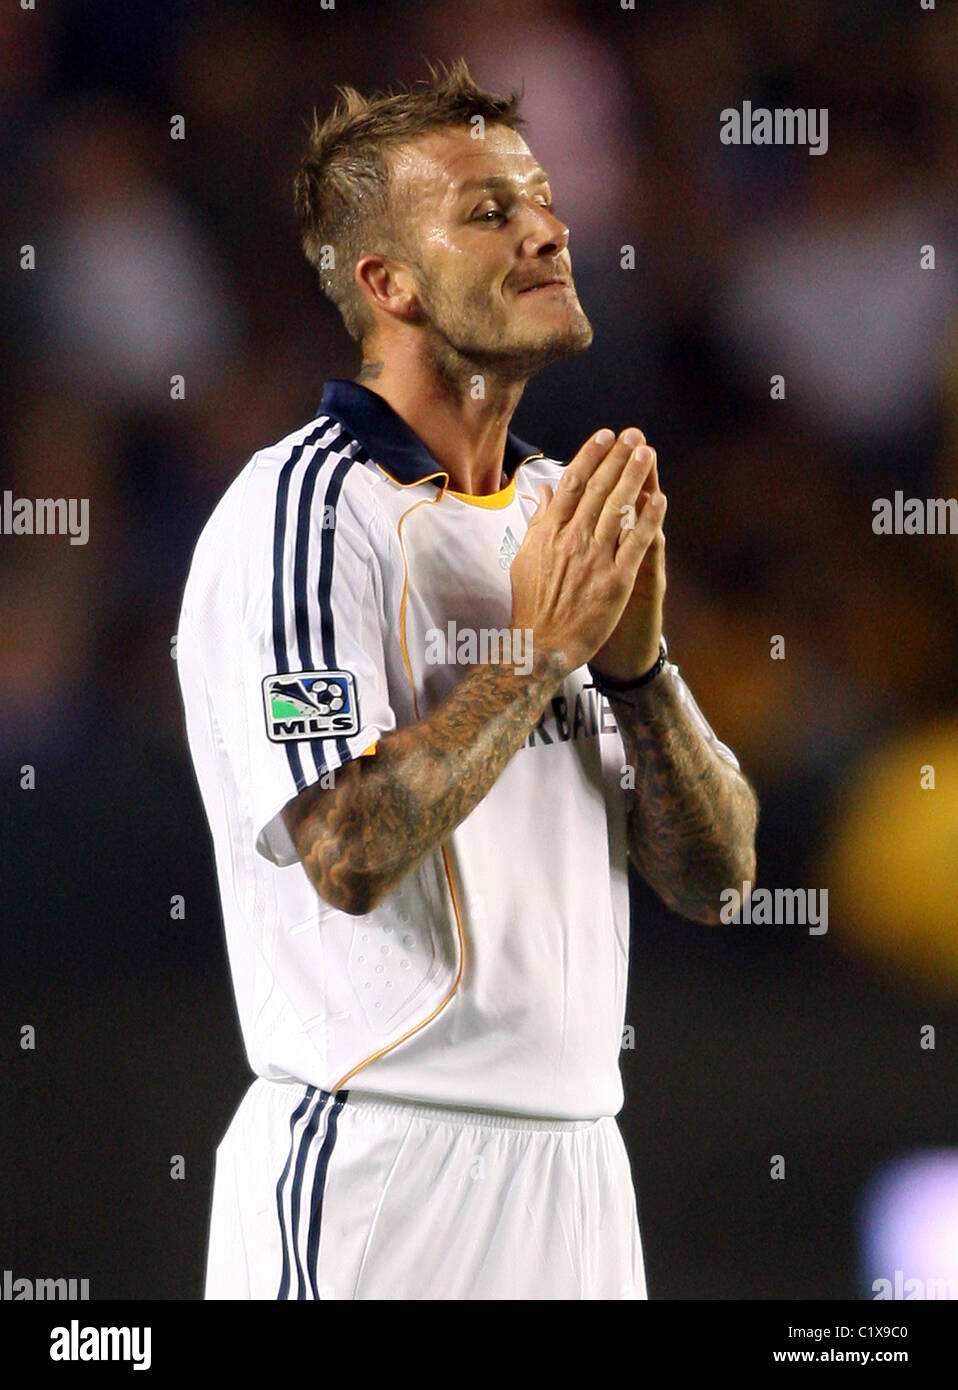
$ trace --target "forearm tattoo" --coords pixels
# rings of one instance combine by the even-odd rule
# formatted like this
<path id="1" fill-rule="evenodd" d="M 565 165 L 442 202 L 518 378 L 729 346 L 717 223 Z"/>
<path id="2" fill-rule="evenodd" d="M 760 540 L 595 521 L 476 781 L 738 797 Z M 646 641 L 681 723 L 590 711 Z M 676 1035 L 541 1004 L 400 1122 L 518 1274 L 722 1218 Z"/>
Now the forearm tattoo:
<path id="1" fill-rule="evenodd" d="M 494 663 L 477 667 L 468 673 L 433 714 L 418 723 L 384 736 L 374 757 L 356 757 L 337 772 L 333 791 L 316 784 L 287 807 L 284 815 L 298 853 L 313 884 L 326 900 L 355 914 L 369 911 L 430 853 L 436 849 L 485 796 L 534 726 L 564 676 L 558 657 L 549 651 L 536 653 L 530 673 L 518 675 L 513 667 Z"/>
<path id="2" fill-rule="evenodd" d="M 666 672 L 628 697 L 610 697 L 631 773 L 626 782 L 629 854 L 636 868 L 670 908 L 694 920 L 718 922 L 721 891 L 755 877 L 754 841 L 757 816 L 757 799 L 747 780 L 715 752 L 693 720 Z"/>

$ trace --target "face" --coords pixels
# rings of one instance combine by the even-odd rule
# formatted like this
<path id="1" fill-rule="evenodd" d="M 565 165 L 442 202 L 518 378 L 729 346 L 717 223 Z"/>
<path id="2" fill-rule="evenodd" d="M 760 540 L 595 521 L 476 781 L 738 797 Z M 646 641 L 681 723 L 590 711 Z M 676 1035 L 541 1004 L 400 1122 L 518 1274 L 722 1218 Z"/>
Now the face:
<path id="1" fill-rule="evenodd" d="M 460 374 L 471 366 L 495 372 L 502 379 L 523 380 L 550 363 L 588 347 L 594 333 L 574 290 L 568 244 L 569 230 L 553 211 L 550 182 L 519 134 L 502 126 L 487 126 L 484 139 L 474 141 L 469 128 L 455 128 L 423 136 L 396 154 L 393 165 L 398 207 L 407 210 L 400 224 L 421 317 L 429 332 L 428 348 L 438 366 Z"/>

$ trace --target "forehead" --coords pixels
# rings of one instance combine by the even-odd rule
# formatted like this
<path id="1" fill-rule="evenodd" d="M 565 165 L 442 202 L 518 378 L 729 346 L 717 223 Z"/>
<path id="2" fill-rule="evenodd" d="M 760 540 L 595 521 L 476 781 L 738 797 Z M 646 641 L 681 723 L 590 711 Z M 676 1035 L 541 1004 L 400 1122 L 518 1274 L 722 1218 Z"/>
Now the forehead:
<path id="1" fill-rule="evenodd" d="M 415 189 L 417 199 L 425 199 L 432 203 L 450 203 L 486 179 L 505 179 L 520 185 L 541 181 L 543 173 L 534 155 L 518 132 L 502 126 L 487 125 L 482 139 L 474 139 L 468 126 L 429 132 L 397 150 L 393 157 L 393 174 L 397 181 Z"/>

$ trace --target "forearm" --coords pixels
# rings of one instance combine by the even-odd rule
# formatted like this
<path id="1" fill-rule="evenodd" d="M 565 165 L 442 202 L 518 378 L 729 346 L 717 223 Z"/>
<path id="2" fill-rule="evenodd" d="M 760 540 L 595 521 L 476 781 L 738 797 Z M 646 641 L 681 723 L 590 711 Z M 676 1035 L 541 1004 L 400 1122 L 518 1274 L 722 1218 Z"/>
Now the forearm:
<path id="1" fill-rule="evenodd" d="M 681 698 L 669 673 L 665 673 L 626 698 L 610 696 L 613 712 L 624 743 L 634 786 L 626 789 L 630 859 L 670 908 L 696 921 L 718 923 L 722 890 L 754 879 L 757 801 L 746 779 L 712 747 Z"/>
<path id="2" fill-rule="evenodd" d="M 488 793 L 504 768 L 529 735 L 565 673 L 555 652 L 537 653 L 530 673 L 519 675 L 511 665 L 487 664 L 469 671 L 432 716 L 381 738 L 375 757 L 354 759 L 337 774 L 335 791 L 312 787 L 287 808 L 286 821 L 310 879 L 324 898 L 354 915 L 369 911 L 446 838 Z"/>

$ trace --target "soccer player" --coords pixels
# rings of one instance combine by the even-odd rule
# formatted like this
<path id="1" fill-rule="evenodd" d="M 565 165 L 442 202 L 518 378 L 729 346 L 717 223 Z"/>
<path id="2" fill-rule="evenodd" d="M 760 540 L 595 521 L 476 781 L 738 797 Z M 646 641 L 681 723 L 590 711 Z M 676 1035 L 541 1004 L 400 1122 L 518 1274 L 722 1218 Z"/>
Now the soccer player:
<path id="1" fill-rule="evenodd" d="M 755 798 L 732 753 L 713 735 L 662 643 L 665 506 L 654 453 L 639 430 L 598 430 L 564 467 L 508 429 L 527 379 L 553 361 L 588 347 L 593 332 L 574 290 L 566 227 L 553 209 L 550 180 L 519 133 L 518 99 L 481 90 L 461 60 L 414 89 L 368 97 L 346 87 L 326 120 L 315 118 L 295 185 L 305 251 L 363 355 L 357 380 L 327 380 L 316 418 L 245 464 L 198 539 L 178 625 L 178 665 L 191 751 L 212 834 L 237 1006 L 254 1079 L 217 1151 L 205 1297 L 237 1299 L 640 1299 L 648 1296 L 630 1164 L 615 1118 L 623 1102 L 619 1055 L 626 992 L 629 925 L 627 859 L 675 911 L 717 924 L 721 890 L 754 878 Z"/>

